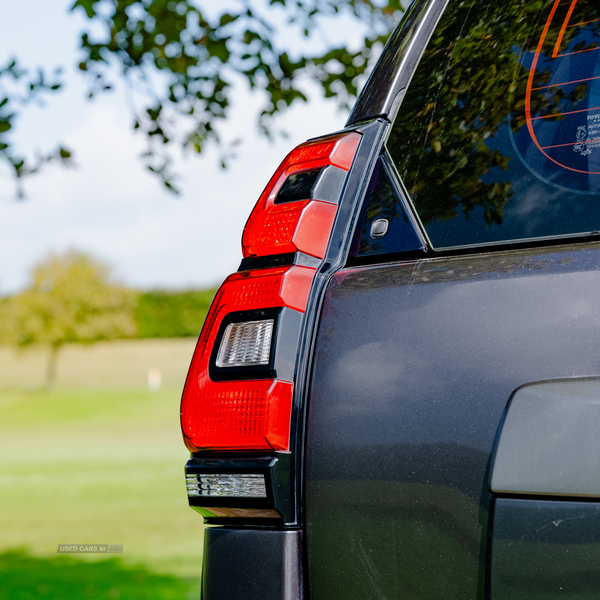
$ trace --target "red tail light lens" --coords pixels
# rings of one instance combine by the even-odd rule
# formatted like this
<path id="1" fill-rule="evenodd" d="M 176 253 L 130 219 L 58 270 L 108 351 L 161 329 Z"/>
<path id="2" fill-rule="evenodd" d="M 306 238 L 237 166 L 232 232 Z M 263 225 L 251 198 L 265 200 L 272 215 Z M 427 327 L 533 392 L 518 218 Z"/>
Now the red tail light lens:
<path id="1" fill-rule="evenodd" d="M 182 414 L 189 417 L 183 421 L 184 438 L 187 446 L 192 452 L 210 449 L 235 450 L 249 449 L 289 451 L 289 440 L 293 387 L 293 383 L 274 380 L 263 380 L 236 382 L 210 382 L 205 371 L 198 376 L 196 393 L 189 392 Z M 188 418 L 195 413 L 197 418 Z"/>
<path id="2" fill-rule="evenodd" d="M 316 269 L 299 265 L 238 272 L 227 278 L 216 295 L 199 338 L 184 389 L 181 407 L 181 420 L 185 443 L 192 452 L 204 450 L 265 450 L 288 451 L 290 446 L 290 427 L 294 385 L 292 380 L 295 361 L 291 344 L 296 344 L 301 330 L 301 315 L 305 310 Z M 293 150 L 282 163 L 258 201 L 246 225 L 242 242 L 244 258 L 302 252 L 322 259 L 325 255 L 346 173 L 351 167 L 361 136 L 353 132 L 305 143 Z M 282 338 L 281 353 L 271 346 Z"/>
<path id="3" fill-rule="evenodd" d="M 335 204 L 317 199 L 306 198 L 284 203 L 276 203 L 277 195 L 288 178 L 293 175 L 330 166 L 348 171 L 352 164 L 361 136 L 355 132 L 305 143 L 293 150 L 282 163 L 259 199 L 245 227 L 242 242 L 243 257 L 262 256 L 300 251 L 319 258 L 323 258 L 334 221 L 337 208 Z"/>
<path id="4" fill-rule="evenodd" d="M 235 311 L 279 307 L 287 307 L 303 313 L 316 269 L 293 266 L 232 274 L 223 284 L 214 300 L 204 326 L 193 357 L 183 394 L 181 412 L 183 434 L 187 446 L 192 452 L 209 449 L 232 449 L 288 450 L 293 389 L 293 382 L 270 379 L 247 381 L 211 381 L 209 374 L 209 363 L 219 328 L 225 315 Z"/>

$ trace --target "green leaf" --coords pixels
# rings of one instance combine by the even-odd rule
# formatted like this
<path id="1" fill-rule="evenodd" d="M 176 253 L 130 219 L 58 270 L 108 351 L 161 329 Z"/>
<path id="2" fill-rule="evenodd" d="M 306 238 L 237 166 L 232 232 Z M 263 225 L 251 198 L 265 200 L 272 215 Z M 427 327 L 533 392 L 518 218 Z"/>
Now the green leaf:
<path id="1" fill-rule="evenodd" d="M 96 17 L 95 5 L 99 0 L 77 0 L 72 6 L 70 10 L 73 11 L 78 7 L 82 7 L 85 11 L 89 19 Z"/>
<path id="2" fill-rule="evenodd" d="M 223 27 L 235 21 L 239 18 L 239 15 L 232 15 L 228 13 L 226 13 L 221 16 L 219 23 L 219 27 Z"/>
<path id="3" fill-rule="evenodd" d="M 142 159 L 169 189 L 173 176 L 167 169 L 171 149 L 176 143 L 197 153 L 211 144 L 224 147 L 217 134 L 219 124 L 227 120 L 231 93 L 224 74 L 242 78 L 255 93 L 264 95 L 266 106 L 255 114 L 260 130 L 270 136 L 268 119 L 298 100 L 307 100 L 296 82 L 308 78 L 318 83 L 326 97 L 335 97 L 341 107 L 346 107 L 356 92 L 356 78 L 372 66 L 370 47 L 376 42 L 384 42 L 395 23 L 401 0 L 376 3 L 372 0 L 328 0 L 322 2 L 299 0 L 272 0 L 262 3 L 240 2 L 242 9 L 230 9 L 218 2 L 208 21 L 203 17 L 200 0 L 70 0 L 70 9 L 84 11 L 88 21 L 81 34 L 79 70 L 89 81 L 88 93 L 90 98 L 111 88 L 105 80 L 109 72 L 135 88 L 136 104 L 132 121 L 133 127 L 146 141 L 147 149 Z M 365 21 L 371 18 L 375 33 L 366 38 L 363 53 L 348 53 L 346 45 L 323 52 L 300 52 L 290 44 L 297 34 L 309 35 L 321 29 L 320 14 L 331 15 L 345 8 Z M 44 82 L 43 73 L 31 82 L 13 60 L 4 70 L 16 79 L 22 78 L 21 89 L 29 85 L 26 97 L 60 89 L 61 81 Z M 281 13 L 291 34 L 281 36 L 276 24 Z M 20 174 L 27 173 L 37 165 L 21 165 Z M 2 154 L 5 159 L 12 156 L 8 147 Z M 155 77 L 151 71 L 156 68 L 160 70 L 160 77 Z M 332 63 L 344 68 L 331 70 Z M 352 62 L 360 54 L 362 61 Z M 5 132 L 11 123 L 4 123 Z"/>

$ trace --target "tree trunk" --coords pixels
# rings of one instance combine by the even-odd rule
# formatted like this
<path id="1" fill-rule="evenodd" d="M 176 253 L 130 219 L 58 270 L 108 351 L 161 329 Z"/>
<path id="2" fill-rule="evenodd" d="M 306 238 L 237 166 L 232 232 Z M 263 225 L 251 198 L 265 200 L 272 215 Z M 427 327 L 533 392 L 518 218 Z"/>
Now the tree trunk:
<path id="1" fill-rule="evenodd" d="M 57 367 L 57 362 L 58 356 L 59 346 L 51 345 L 50 348 L 47 365 L 45 387 L 47 391 L 51 391 L 54 386 L 56 381 Z"/>

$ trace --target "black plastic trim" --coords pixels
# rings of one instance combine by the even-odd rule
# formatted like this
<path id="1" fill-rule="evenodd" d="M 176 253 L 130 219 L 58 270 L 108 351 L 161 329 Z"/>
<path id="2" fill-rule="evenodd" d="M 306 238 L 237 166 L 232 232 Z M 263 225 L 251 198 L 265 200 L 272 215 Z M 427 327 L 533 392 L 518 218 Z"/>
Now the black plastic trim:
<path id="1" fill-rule="evenodd" d="M 393 120 L 398 109 L 405 89 L 408 85 L 424 50 L 449 0 L 413 0 L 398 27 L 392 34 L 367 82 L 355 104 L 347 122 L 348 126 L 379 117 Z"/>
<path id="2" fill-rule="evenodd" d="M 294 264 L 295 257 L 295 253 L 286 253 L 277 255 L 243 258 L 239 266 L 238 271 L 246 271 L 257 270 L 282 266 L 290 266 Z"/>
<path id="3" fill-rule="evenodd" d="M 239 265 L 238 272 L 280 267 L 283 266 L 305 266 L 313 268 L 317 268 L 321 264 L 321 259 L 300 252 L 275 255 L 244 258 Z"/>
<path id="4" fill-rule="evenodd" d="M 600 496 L 586 496 L 553 494 L 531 494 L 509 493 L 492 492 L 490 496 L 494 499 L 504 499 L 548 501 L 557 502 L 579 502 L 598 503 L 600 499 Z"/>
<path id="5" fill-rule="evenodd" d="M 205 531 L 205 538 L 201 600 L 301 600 L 304 596 L 304 581 L 302 551 L 302 531 L 273 531 L 250 529 L 216 528 L 209 527 Z"/>
<path id="6" fill-rule="evenodd" d="M 346 171 L 336 166 L 330 165 L 321 170 L 320 175 L 312 189 L 312 199 L 335 204 L 339 203 L 340 198 L 347 175 Z"/>

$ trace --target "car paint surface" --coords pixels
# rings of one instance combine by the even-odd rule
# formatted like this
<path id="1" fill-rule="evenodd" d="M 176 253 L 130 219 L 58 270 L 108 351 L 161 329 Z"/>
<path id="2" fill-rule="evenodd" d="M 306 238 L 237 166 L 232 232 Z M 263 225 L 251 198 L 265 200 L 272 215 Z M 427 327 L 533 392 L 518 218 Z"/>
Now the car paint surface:
<path id="1" fill-rule="evenodd" d="M 598 375 L 600 371 L 600 302 L 600 244 L 592 243 L 431 259 L 344 269 L 331 278 L 321 313 L 310 392 L 306 461 L 306 534 L 311 597 L 317 600 L 380 598 L 484 598 L 488 584 L 489 467 L 494 441 L 507 403 L 513 391 L 525 383 L 541 380 Z"/>

